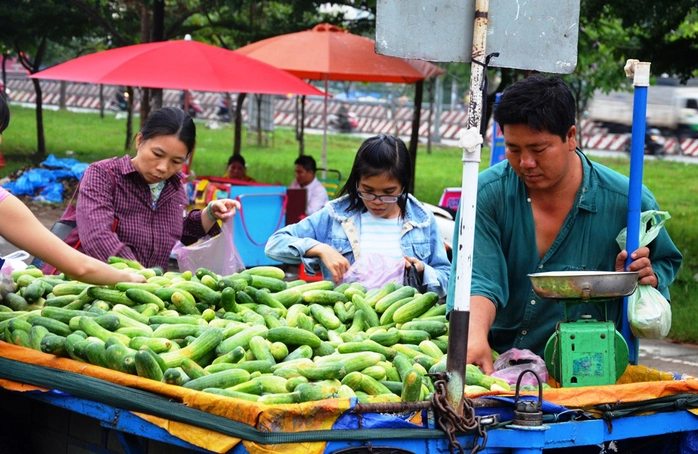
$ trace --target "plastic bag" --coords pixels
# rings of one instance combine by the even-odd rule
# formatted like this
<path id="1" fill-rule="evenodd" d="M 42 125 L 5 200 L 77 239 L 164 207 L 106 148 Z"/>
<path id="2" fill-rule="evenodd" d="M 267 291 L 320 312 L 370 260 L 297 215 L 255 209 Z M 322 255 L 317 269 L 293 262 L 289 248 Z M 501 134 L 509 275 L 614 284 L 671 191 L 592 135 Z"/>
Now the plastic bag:
<path id="1" fill-rule="evenodd" d="M 548 382 L 548 373 L 545 362 L 543 359 L 528 349 L 519 349 L 513 348 L 500 355 L 494 363 L 495 372 L 492 373 L 492 377 L 500 378 L 507 381 L 511 385 L 515 385 L 520 374 L 525 370 L 532 370 L 538 374 L 542 384 Z M 527 374 L 522 377 L 521 385 L 538 385 L 535 376 L 531 374 Z"/>
<path id="2" fill-rule="evenodd" d="M 649 285 L 639 285 L 635 293 L 628 298 L 628 319 L 631 330 L 635 337 L 645 339 L 662 339 L 667 336 L 671 327 L 672 318 L 672 314 L 670 305 L 664 296 L 656 289 Z"/>
<path id="3" fill-rule="evenodd" d="M 425 293 L 427 290 L 427 285 L 423 284 L 422 278 L 416 270 L 416 266 L 412 266 L 409 268 L 405 268 L 403 280 L 404 285 L 410 286 L 416 289 L 420 293 Z"/>
<path id="4" fill-rule="evenodd" d="M 398 260 L 390 258 L 378 254 L 364 253 L 355 261 L 344 275 L 343 282 L 348 283 L 357 282 L 363 285 L 367 289 L 381 288 L 385 284 L 391 282 L 398 284 L 403 284 L 405 265 L 405 259 L 401 258 Z"/>
<path id="5" fill-rule="evenodd" d="M 12 276 L 12 271 L 20 271 L 26 269 L 27 265 L 24 261 L 30 256 L 26 251 L 20 250 L 0 258 L 0 296 L 4 298 L 7 294 L 15 291 L 15 285 Z"/>
<path id="6" fill-rule="evenodd" d="M 628 297 L 628 321 L 633 335 L 638 338 L 651 339 L 663 339 L 668 333 L 671 326 L 672 317 L 671 306 L 663 295 L 656 289 L 649 285 L 639 285 L 636 291 Z M 668 212 L 653 210 L 649 210 L 641 213 L 640 225 L 641 229 L 639 241 L 640 248 L 646 246 L 657 237 L 667 220 L 671 218 Z M 627 227 L 619 233 L 616 240 L 621 248 L 625 250 L 627 234 Z"/>
<path id="7" fill-rule="evenodd" d="M 172 251 L 178 262 L 180 271 L 190 271 L 194 272 L 199 268 L 205 268 L 215 273 L 222 275 L 229 275 L 246 268 L 234 244 L 234 233 L 232 220 L 228 220 L 222 223 L 221 233 L 213 237 L 205 237 L 191 245 L 187 246 L 178 241 L 175 245 Z"/>

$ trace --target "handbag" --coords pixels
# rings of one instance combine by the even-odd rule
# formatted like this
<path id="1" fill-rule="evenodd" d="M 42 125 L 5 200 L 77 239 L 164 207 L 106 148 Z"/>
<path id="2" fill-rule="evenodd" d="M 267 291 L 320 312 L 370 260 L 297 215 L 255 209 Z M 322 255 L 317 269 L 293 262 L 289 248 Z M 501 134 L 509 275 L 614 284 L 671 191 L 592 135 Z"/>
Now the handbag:
<path id="1" fill-rule="evenodd" d="M 427 285 L 422 283 L 422 278 L 419 273 L 414 266 L 410 266 L 409 268 L 405 268 L 404 276 L 403 280 L 403 284 L 410 286 L 416 289 L 418 293 L 425 293 L 427 290 Z"/>

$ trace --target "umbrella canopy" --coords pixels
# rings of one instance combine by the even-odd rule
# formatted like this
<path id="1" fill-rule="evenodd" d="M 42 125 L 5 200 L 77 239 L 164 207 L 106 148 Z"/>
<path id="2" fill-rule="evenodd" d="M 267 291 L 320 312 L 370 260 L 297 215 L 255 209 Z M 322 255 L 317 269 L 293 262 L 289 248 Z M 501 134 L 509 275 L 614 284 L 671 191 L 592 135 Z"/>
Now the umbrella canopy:
<path id="1" fill-rule="evenodd" d="M 239 48 L 235 52 L 263 61 L 304 79 L 379 82 L 413 83 L 426 77 L 403 59 L 376 54 L 374 40 L 352 34 L 345 30 L 329 24 L 320 24 L 309 30 L 273 37 Z"/>
<path id="2" fill-rule="evenodd" d="M 232 51 L 190 40 L 175 40 L 127 46 L 95 53 L 74 59 L 36 73 L 30 77 L 41 79 L 62 80 L 102 84 L 205 91 L 280 94 L 323 95 L 321 91 L 294 76 L 271 65 Z"/>

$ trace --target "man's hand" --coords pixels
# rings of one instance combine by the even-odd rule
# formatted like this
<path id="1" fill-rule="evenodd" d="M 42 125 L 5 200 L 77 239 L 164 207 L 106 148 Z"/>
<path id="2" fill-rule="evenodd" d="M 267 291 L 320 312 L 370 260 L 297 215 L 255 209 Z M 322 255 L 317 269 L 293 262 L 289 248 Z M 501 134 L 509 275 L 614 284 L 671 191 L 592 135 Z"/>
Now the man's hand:
<path id="1" fill-rule="evenodd" d="M 641 247 L 632 253 L 631 256 L 632 261 L 626 270 L 625 264 L 628 254 L 625 250 L 620 252 L 616 259 L 615 270 L 618 272 L 626 271 L 635 272 L 639 272 L 638 284 L 645 285 L 650 285 L 656 288 L 658 285 L 658 280 L 653 270 L 649 257 L 649 248 L 645 247 Z"/>
<path id="2" fill-rule="evenodd" d="M 306 252 L 306 256 L 316 256 L 320 258 L 323 263 L 332 274 L 334 283 L 338 285 L 345 274 L 351 266 L 349 262 L 345 257 L 330 246 L 326 244 L 320 244 L 313 247 Z"/>
<path id="3" fill-rule="evenodd" d="M 469 335 L 467 358 L 467 364 L 474 364 L 480 367 L 486 375 L 491 375 L 494 371 L 491 349 L 486 337 L 483 339 L 478 336 L 473 335 Z"/>
<path id="4" fill-rule="evenodd" d="M 416 270 L 420 274 L 424 272 L 424 264 L 418 259 L 413 257 L 409 257 L 405 255 L 404 257 L 405 261 L 405 268 L 409 269 L 412 266 L 414 266 Z"/>

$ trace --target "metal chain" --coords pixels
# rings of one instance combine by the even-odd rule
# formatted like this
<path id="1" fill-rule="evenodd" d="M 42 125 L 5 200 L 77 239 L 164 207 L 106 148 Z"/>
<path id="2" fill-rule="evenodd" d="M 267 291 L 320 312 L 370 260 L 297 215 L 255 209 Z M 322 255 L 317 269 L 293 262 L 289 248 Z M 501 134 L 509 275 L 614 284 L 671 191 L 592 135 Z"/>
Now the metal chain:
<path id="1" fill-rule="evenodd" d="M 449 404 L 447 398 L 447 390 L 446 385 L 447 377 L 444 373 L 434 374 L 436 379 L 434 382 L 434 392 L 432 396 L 432 403 L 438 425 L 446 434 L 449 440 L 449 450 L 451 454 L 455 453 L 454 449 L 457 448 L 460 454 L 465 454 L 464 448 L 458 441 L 456 437 L 456 432 L 466 433 L 476 431 L 474 438 L 471 454 L 475 454 L 485 448 L 487 440 L 487 433 L 484 426 L 480 422 L 480 418 L 475 416 L 475 411 L 471 400 L 464 397 L 461 402 L 463 409 L 462 416 L 454 409 Z"/>

